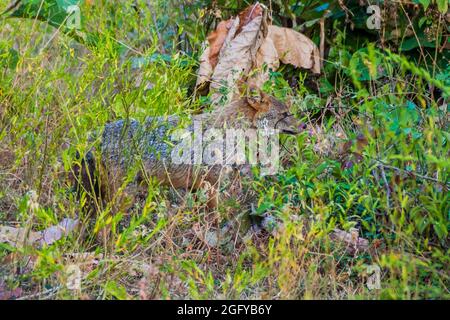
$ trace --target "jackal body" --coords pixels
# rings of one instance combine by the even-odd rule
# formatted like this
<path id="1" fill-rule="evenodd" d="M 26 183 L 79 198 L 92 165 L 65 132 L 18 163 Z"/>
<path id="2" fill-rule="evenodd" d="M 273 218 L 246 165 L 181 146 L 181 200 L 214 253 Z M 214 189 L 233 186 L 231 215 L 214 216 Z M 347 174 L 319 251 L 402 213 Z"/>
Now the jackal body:
<path id="1" fill-rule="evenodd" d="M 170 185 L 175 188 L 189 188 L 193 189 L 202 188 L 207 185 L 210 190 L 210 206 L 217 206 L 217 189 L 220 179 L 231 171 L 230 167 L 222 164 L 204 165 L 199 165 L 194 162 L 188 163 L 174 163 L 172 152 L 179 142 L 173 139 L 173 133 L 182 123 L 181 118 L 174 116 L 148 118 L 141 123 L 135 120 L 119 120 L 105 125 L 102 135 L 100 147 L 97 153 L 101 159 L 95 159 L 95 152 L 91 151 L 87 156 L 87 164 L 81 168 L 81 176 L 82 184 L 86 190 L 92 190 L 94 176 L 100 189 L 110 199 L 123 184 L 130 168 L 138 165 L 137 173 L 128 186 L 135 186 L 152 177 L 157 179 L 162 184 Z M 225 127 L 239 129 L 277 129 L 281 132 L 290 133 L 297 133 L 299 127 L 297 122 L 289 113 L 289 108 L 283 103 L 270 96 L 263 95 L 260 99 L 256 100 L 248 98 L 237 101 L 223 109 L 198 115 L 192 117 L 193 122 L 200 122 L 204 129 L 216 128 L 221 130 Z M 185 129 L 188 133 L 194 131 L 194 124 L 190 123 Z M 191 159 L 195 156 L 192 149 L 188 155 Z M 80 174 L 80 168 L 75 168 L 75 174 Z"/>

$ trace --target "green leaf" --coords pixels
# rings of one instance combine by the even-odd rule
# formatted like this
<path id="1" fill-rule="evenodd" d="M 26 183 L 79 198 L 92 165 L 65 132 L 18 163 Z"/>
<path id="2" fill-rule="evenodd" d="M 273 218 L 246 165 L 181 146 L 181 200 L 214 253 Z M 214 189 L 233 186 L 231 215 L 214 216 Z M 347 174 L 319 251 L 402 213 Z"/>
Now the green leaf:
<path id="1" fill-rule="evenodd" d="M 148 66 L 148 65 L 157 61 L 161 61 L 170 63 L 172 61 L 172 57 L 167 54 L 163 54 L 155 53 L 148 56 L 138 57 L 133 57 L 130 59 L 131 63 L 133 69 L 139 69 Z"/>
<path id="2" fill-rule="evenodd" d="M 444 239 L 447 237 L 448 233 L 447 227 L 442 223 L 440 222 L 433 222 L 433 228 L 436 233 L 440 239 Z"/>
<path id="3" fill-rule="evenodd" d="M 68 26 L 69 16 L 76 15 L 72 9 L 71 11 L 71 6 L 77 6 L 78 8 L 82 0 L 22 0 L 18 6 L 13 10 L 9 16 L 10 17 L 39 19 L 39 20 L 48 22 L 51 25 L 57 28 L 62 27 L 70 29 L 72 27 Z"/>
<path id="4" fill-rule="evenodd" d="M 428 24 L 428 17 L 425 16 L 420 19 L 418 24 L 419 28 L 422 28 L 423 24 L 426 23 Z"/>
<path id="5" fill-rule="evenodd" d="M 304 28 L 302 27 L 309 28 L 311 27 L 320 21 L 320 18 L 316 18 L 318 19 L 315 19 L 307 21 L 300 26 L 300 28 Z"/>
<path id="6" fill-rule="evenodd" d="M 320 175 L 323 171 L 324 173 L 324 170 L 328 168 L 328 163 L 326 162 L 324 162 L 318 166 L 315 171 L 315 175 Z"/>
<path id="7" fill-rule="evenodd" d="M 408 51 L 414 49 L 418 47 L 424 47 L 435 48 L 436 46 L 436 40 L 430 40 L 424 35 L 423 31 L 419 31 L 418 33 L 417 31 L 417 37 L 413 36 L 409 38 L 402 42 L 400 49 L 402 51 Z"/>
<path id="8" fill-rule="evenodd" d="M 272 207 L 273 209 L 273 204 L 269 202 L 264 202 L 259 206 L 258 207 L 256 211 L 256 215 L 261 215 L 265 213 L 271 209 Z"/>
<path id="9" fill-rule="evenodd" d="M 125 288 L 122 286 L 113 281 L 108 281 L 105 286 L 105 290 L 106 292 L 114 297 L 119 300 L 126 300 L 128 299 L 128 295 Z"/>
<path id="10" fill-rule="evenodd" d="M 12 48 L 8 48 L 4 47 L 0 42 L 0 67 L 4 68 L 15 69 L 18 63 L 19 59 L 19 53 L 15 50 Z"/>
<path id="11" fill-rule="evenodd" d="M 448 6 L 449 0 L 436 0 L 438 8 L 439 11 L 443 14 L 447 13 L 448 9 Z"/>
<path id="12" fill-rule="evenodd" d="M 423 5 L 424 9 L 424 10 L 428 10 L 427 9 L 430 4 L 431 0 L 419 0 L 419 2 Z"/>
<path id="13" fill-rule="evenodd" d="M 355 52 L 350 60 L 348 69 L 346 69 L 346 74 L 355 76 L 359 81 L 375 80 L 385 75 L 385 70 L 382 65 L 383 59 L 383 55 L 376 48 L 363 48 Z"/>
<path id="14" fill-rule="evenodd" d="M 335 91 L 335 89 L 333 85 L 325 78 L 322 78 L 318 81 L 320 81 L 320 92 L 323 94 L 328 94 Z"/>
<path id="15" fill-rule="evenodd" d="M 79 42 L 88 45 L 96 45 L 98 40 L 98 36 L 83 32 L 82 24 L 83 18 L 81 7 L 85 0 L 21 0 L 19 4 L 10 11 L 4 12 L 7 14 L 7 18 L 15 18 L 36 19 L 45 22 L 67 34 Z"/>

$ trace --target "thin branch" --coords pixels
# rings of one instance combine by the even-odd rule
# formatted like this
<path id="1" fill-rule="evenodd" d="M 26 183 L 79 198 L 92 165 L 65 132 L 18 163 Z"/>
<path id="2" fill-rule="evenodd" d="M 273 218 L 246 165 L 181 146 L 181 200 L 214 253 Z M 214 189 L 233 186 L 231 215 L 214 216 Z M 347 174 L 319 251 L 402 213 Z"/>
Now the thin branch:
<path id="1" fill-rule="evenodd" d="M 450 185 L 450 183 L 447 182 L 447 183 L 431 177 L 426 176 L 410 171 L 393 166 L 385 164 L 385 163 L 377 159 L 374 160 L 377 162 L 383 167 L 387 169 L 393 170 L 409 174 L 413 175 L 418 178 L 430 181 L 441 184 L 442 185 Z"/>

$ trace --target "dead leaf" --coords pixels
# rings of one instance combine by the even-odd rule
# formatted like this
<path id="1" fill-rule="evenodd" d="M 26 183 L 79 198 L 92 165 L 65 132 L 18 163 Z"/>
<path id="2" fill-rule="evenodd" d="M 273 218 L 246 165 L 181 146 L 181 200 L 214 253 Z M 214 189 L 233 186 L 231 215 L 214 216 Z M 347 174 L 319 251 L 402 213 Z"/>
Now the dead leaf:
<path id="1" fill-rule="evenodd" d="M 58 225 L 49 227 L 41 233 L 42 236 L 40 240 L 41 245 L 45 244 L 49 245 L 55 242 L 65 236 L 66 236 L 78 226 L 78 220 L 68 219 L 70 218 L 64 218 Z"/>
<path id="2" fill-rule="evenodd" d="M 215 248 L 219 246 L 219 245 L 223 245 L 230 242 L 232 237 L 231 238 L 230 233 L 232 226 L 229 224 L 227 224 L 220 229 L 213 228 L 205 230 L 201 226 L 197 223 L 193 225 L 193 230 L 197 238 L 204 242 L 208 247 Z"/>
<path id="3" fill-rule="evenodd" d="M 225 21 L 221 21 L 218 25 L 215 31 L 212 32 L 207 38 L 209 45 L 209 49 L 208 57 L 209 62 L 213 70 L 218 62 L 220 52 L 227 37 L 229 31 L 233 23 L 233 18 Z"/>
<path id="4" fill-rule="evenodd" d="M 18 248 L 29 245 L 33 244 L 41 238 L 41 234 L 39 232 L 35 232 L 31 231 L 26 228 L 17 228 L 6 226 L 0 226 L 0 243 L 7 243 L 12 246 Z"/>
<path id="5" fill-rule="evenodd" d="M 243 27 L 242 31 L 233 39 L 229 39 L 234 34 L 239 22 L 237 17 L 229 33 L 219 56 L 219 61 L 214 71 L 211 82 L 212 102 L 218 102 L 224 96 L 226 101 L 230 101 L 236 89 L 236 83 L 243 75 L 247 75 L 250 71 L 257 52 L 262 42 L 261 30 L 262 16 L 254 18 L 250 23 Z"/>
<path id="6" fill-rule="evenodd" d="M 359 252 L 363 252 L 369 250 L 369 240 L 359 237 L 359 233 L 357 229 L 353 228 L 348 232 L 339 229 L 335 229 L 330 235 L 330 239 L 334 241 L 342 243 L 345 247 L 348 252 L 352 254 Z"/>
<path id="7" fill-rule="evenodd" d="M 77 227 L 79 221 L 77 220 L 65 218 L 58 225 L 50 227 L 43 231 L 39 232 L 31 231 L 25 228 L 17 228 L 6 226 L 0 226 L 0 243 L 7 243 L 14 247 L 19 248 L 23 247 L 25 245 L 31 245 L 38 243 L 41 245 L 45 244 L 49 245 L 66 236 Z"/>
<path id="8" fill-rule="evenodd" d="M 200 65 L 197 73 L 197 77 L 196 88 L 199 88 L 199 90 L 202 90 L 202 88 L 205 84 L 209 82 L 213 73 L 214 66 L 210 63 L 210 47 L 207 47 L 204 51 L 200 58 L 199 63 Z"/>
<path id="9" fill-rule="evenodd" d="M 263 8 L 262 8 L 261 4 L 257 3 L 256 4 L 248 6 L 248 7 L 241 12 L 240 12 L 238 16 L 239 18 L 239 24 L 237 29 L 236 34 L 239 34 L 242 30 L 242 28 L 252 21 L 255 17 L 262 16 L 263 12 Z"/>
<path id="10" fill-rule="evenodd" d="M 66 285 L 67 289 L 70 290 L 77 291 L 81 289 L 82 274 L 81 270 L 79 266 L 74 264 L 70 264 L 72 265 L 68 265 L 65 267 Z"/>
<path id="11" fill-rule="evenodd" d="M 217 247 L 219 241 L 218 237 L 217 232 L 213 231 L 206 231 L 204 239 L 205 243 L 210 247 Z"/>
<path id="12" fill-rule="evenodd" d="M 221 22 L 216 29 L 208 38 L 210 46 L 203 53 L 200 59 L 200 66 L 197 79 L 197 87 L 202 94 L 205 84 L 210 83 L 211 98 L 213 103 L 224 102 L 230 102 L 237 92 L 237 81 L 247 80 L 249 86 L 260 88 L 269 78 L 269 70 L 275 71 L 280 67 L 280 62 L 293 65 L 298 68 L 310 69 L 315 73 L 320 73 L 321 67 L 319 50 L 312 40 L 302 34 L 291 29 L 268 25 L 269 20 L 263 6 L 258 3 L 245 8 L 237 17 Z"/>
<path id="13" fill-rule="evenodd" d="M 285 64 L 290 64 L 299 68 L 311 69 L 315 73 L 320 74 L 320 54 L 318 49 L 314 42 L 304 35 L 291 29 L 271 25 L 268 29 L 268 34 L 266 38 L 271 40 L 281 62 Z M 271 43 L 265 45 L 270 47 Z"/>

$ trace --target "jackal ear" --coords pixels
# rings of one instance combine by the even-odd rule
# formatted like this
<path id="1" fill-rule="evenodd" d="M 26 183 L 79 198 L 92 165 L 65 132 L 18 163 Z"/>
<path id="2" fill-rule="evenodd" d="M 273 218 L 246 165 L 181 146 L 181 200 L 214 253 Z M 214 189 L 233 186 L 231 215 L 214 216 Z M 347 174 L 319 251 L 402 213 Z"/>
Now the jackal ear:
<path id="1" fill-rule="evenodd" d="M 262 98 L 260 90 L 259 90 L 255 88 L 248 88 L 248 90 L 246 96 L 247 101 L 251 107 L 257 110 L 258 110 L 262 102 Z"/>
<path id="2" fill-rule="evenodd" d="M 247 101 L 249 105 L 253 108 L 258 111 L 266 111 L 269 109 L 270 103 L 270 96 L 265 93 L 261 90 L 257 88 L 249 88 L 248 92 L 247 93 Z"/>

